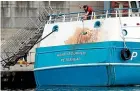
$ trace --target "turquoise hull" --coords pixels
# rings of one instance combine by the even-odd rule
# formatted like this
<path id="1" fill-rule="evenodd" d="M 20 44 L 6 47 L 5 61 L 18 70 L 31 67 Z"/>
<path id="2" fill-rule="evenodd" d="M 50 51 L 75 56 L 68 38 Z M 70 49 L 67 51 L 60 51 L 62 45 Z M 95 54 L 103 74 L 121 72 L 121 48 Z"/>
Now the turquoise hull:
<path id="1" fill-rule="evenodd" d="M 103 86 L 122 85 L 139 85 L 140 83 L 140 78 L 139 80 L 140 74 L 140 43 L 136 42 L 126 42 L 127 47 L 130 51 L 132 55 L 130 59 L 128 60 L 123 60 L 121 57 L 121 51 L 124 47 L 123 46 L 123 42 L 112 41 L 110 42 L 106 42 L 90 43 L 86 44 L 66 45 L 62 46 L 46 47 L 37 48 L 36 53 L 35 67 L 34 71 L 36 82 L 38 86 L 49 85 L 62 85 L 83 86 Z"/>

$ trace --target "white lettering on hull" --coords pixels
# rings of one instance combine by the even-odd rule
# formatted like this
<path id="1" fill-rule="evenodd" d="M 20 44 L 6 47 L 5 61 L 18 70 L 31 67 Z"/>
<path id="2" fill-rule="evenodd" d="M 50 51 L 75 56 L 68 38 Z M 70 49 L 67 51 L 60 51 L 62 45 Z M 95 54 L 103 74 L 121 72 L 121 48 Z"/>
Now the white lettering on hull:
<path id="1" fill-rule="evenodd" d="M 138 53 L 136 52 L 132 52 L 131 60 L 133 60 L 133 58 L 137 57 Z"/>

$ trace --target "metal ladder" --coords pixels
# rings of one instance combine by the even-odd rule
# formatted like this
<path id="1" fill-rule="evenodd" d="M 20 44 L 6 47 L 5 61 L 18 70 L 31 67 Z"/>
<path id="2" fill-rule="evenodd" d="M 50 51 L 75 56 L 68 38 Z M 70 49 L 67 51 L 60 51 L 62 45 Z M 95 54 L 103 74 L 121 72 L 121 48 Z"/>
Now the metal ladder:
<path id="1" fill-rule="evenodd" d="M 16 60 L 20 57 L 25 55 L 25 53 L 27 53 L 31 50 L 41 37 L 44 29 L 44 27 L 46 23 L 49 19 L 50 15 L 48 12 L 44 7 L 43 10 L 37 19 L 34 19 L 29 17 L 25 24 L 25 27 L 24 28 L 17 31 L 18 32 L 6 40 L 4 41 L 6 42 L 1 43 L 1 56 L 0 58 L 2 67 L 5 68 L 9 68 L 10 66 L 14 66 L 17 62 L 19 60 Z"/>

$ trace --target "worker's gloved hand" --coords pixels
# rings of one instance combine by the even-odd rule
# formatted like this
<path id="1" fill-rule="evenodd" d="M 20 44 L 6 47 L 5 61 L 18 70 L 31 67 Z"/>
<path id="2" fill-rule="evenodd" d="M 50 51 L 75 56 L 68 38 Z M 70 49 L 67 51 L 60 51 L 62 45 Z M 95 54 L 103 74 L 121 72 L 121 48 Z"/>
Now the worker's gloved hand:
<path id="1" fill-rule="evenodd" d="M 87 15 L 85 15 L 87 14 L 83 15 L 82 19 L 85 20 L 87 20 Z"/>
<path id="2" fill-rule="evenodd" d="M 87 16 L 85 15 L 83 19 L 86 20 L 87 20 Z"/>
<path id="3" fill-rule="evenodd" d="M 81 17 L 81 19 L 82 21 L 87 19 L 87 16 L 83 15 L 85 16 Z"/>

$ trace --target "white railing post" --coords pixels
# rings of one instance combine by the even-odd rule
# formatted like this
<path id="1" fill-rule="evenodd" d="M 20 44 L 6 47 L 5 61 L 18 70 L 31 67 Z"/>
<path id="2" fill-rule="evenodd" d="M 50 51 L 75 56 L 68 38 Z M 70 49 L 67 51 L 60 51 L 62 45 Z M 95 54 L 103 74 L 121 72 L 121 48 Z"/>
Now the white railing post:
<path id="1" fill-rule="evenodd" d="M 123 14 L 122 9 L 118 9 L 119 17 L 122 17 Z"/>
<path id="2" fill-rule="evenodd" d="M 129 9 L 128 9 L 128 14 L 129 18 L 131 14 L 131 10 Z"/>
<path id="3" fill-rule="evenodd" d="M 91 15 L 91 21 L 93 18 L 93 11 Z"/>
<path id="4" fill-rule="evenodd" d="M 65 15 L 63 15 L 63 22 L 65 22 Z"/>
<path id="5" fill-rule="evenodd" d="M 94 20 L 96 17 L 96 15 L 94 11 L 93 15 L 94 13 Z"/>
<path id="6" fill-rule="evenodd" d="M 51 19 L 52 17 L 50 15 L 49 20 L 47 23 L 48 25 L 51 21 Z"/>
<path id="7" fill-rule="evenodd" d="M 56 18 L 55 16 L 54 23 L 56 22 Z"/>
<path id="8" fill-rule="evenodd" d="M 117 18 L 118 15 L 117 10 L 115 8 L 116 16 Z"/>
<path id="9" fill-rule="evenodd" d="M 108 9 L 106 12 L 106 19 L 108 16 Z"/>
<path id="10" fill-rule="evenodd" d="M 77 15 L 77 21 L 79 21 L 79 12 Z"/>
<path id="11" fill-rule="evenodd" d="M 72 21 L 72 18 L 69 20 Z"/>

